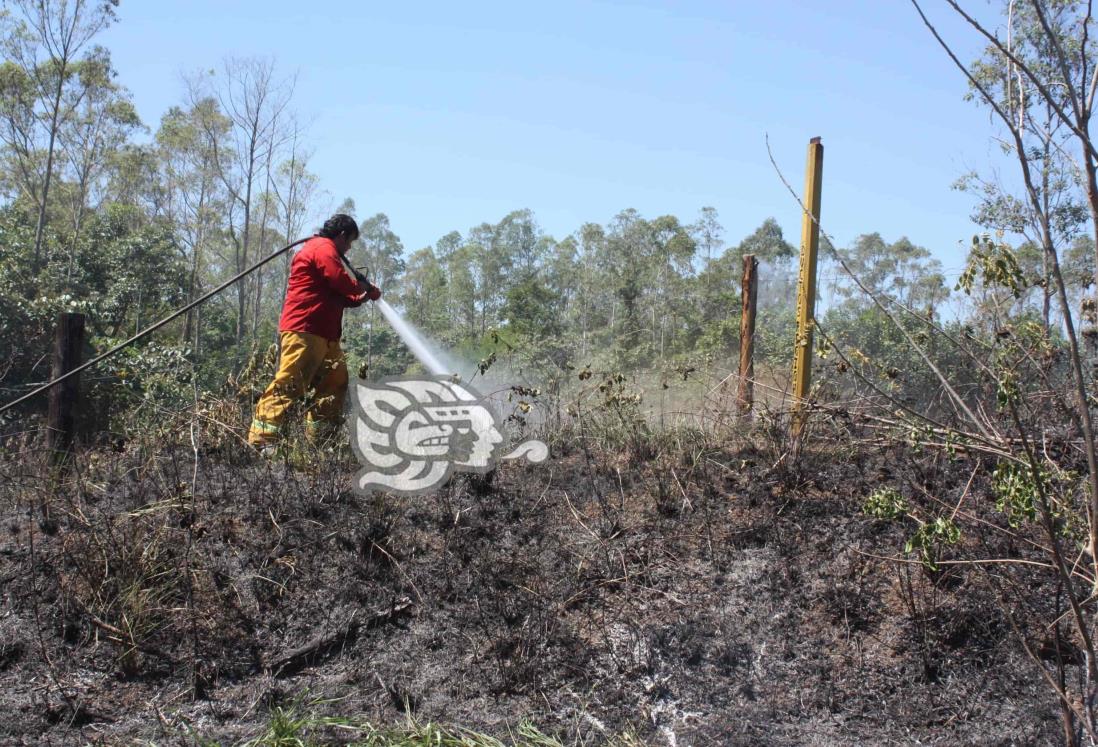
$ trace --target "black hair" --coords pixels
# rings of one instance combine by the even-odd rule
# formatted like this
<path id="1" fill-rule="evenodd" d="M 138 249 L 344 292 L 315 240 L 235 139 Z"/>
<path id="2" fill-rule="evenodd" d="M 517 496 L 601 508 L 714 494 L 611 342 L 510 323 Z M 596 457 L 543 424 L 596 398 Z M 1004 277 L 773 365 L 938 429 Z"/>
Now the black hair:
<path id="1" fill-rule="evenodd" d="M 324 223 L 317 235 L 327 238 L 333 239 L 340 235 L 346 235 L 352 240 L 359 238 L 359 229 L 354 219 L 346 214 L 335 214 Z"/>

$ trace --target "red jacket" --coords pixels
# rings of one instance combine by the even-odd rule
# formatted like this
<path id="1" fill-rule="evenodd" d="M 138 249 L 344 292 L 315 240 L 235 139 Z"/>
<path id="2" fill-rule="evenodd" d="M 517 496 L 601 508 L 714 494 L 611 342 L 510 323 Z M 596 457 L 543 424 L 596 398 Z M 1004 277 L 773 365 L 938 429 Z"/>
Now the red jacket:
<path id="1" fill-rule="evenodd" d="M 340 339 L 343 308 L 360 306 L 362 302 L 351 299 L 365 290 L 345 268 L 331 239 L 317 236 L 306 242 L 292 260 L 285 301 L 278 330 L 311 333 L 335 342 Z"/>

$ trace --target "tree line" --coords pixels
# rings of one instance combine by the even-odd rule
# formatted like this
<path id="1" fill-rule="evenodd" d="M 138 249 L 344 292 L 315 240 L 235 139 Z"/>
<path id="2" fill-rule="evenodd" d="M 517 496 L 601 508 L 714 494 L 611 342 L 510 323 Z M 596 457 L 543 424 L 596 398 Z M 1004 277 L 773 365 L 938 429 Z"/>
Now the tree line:
<path id="1" fill-rule="evenodd" d="M 0 388 L 9 398 L 48 376 L 48 348 L 56 313 L 66 309 L 86 312 L 93 346 L 102 348 L 159 318 L 311 229 L 323 201 L 322 180 L 310 170 L 308 136 L 293 110 L 294 78 L 279 71 L 273 60 L 229 59 L 216 71 L 186 76 L 182 99 L 152 127 L 142 123 L 97 34 L 117 20 L 116 3 L 18 1 L 3 18 L 0 119 Z M 518 350 L 532 366 L 558 370 L 586 366 L 671 371 L 694 367 L 702 360 L 728 366 L 738 347 L 742 255 L 753 254 L 762 260 L 757 355 L 776 372 L 787 365 L 793 341 L 796 251 L 772 217 L 736 241 L 730 241 L 716 209 L 704 206 L 695 217 L 645 216 L 626 208 L 605 224 L 587 223 L 561 239 L 545 234 L 528 208 L 441 237 L 431 246 L 408 250 L 383 212 L 358 217 L 363 233 L 350 258 L 367 267 L 390 301 L 423 331 L 474 362 L 500 349 Z M 824 246 L 827 307 L 820 312 L 820 328 L 885 369 L 909 369 L 910 354 L 865 290 L 887 297 L 934 320 L 993 334 L 1011 319 L 1034 318 L 1053 337 L 1061 329 L 1042 234 L 1023 204 L 989 180 L 971 173 L 957 184 L 982 196 L 975 220 L 994 237 L 972 245 L 973 258 L 987 245 L 1004 246 L 1004 231 L 1019 239 L 1008 250 L 1025 280 L 1019 293 L 976 281 L 960 293 L 950 286 L 934 254 L 904 238 L 865 233 L 847 247 Z M 107 364 L 91 381 L 125 400 L 196 377 L 206 387 L 225 381 L 273 342 L 289 264 L 289 257 L 250 276 L 149 343 Z M 1077 303 L 1094 276 L 1094 241 L 1080 229 L 1088 216 L 1055 148 L 1048 146 L 1039 162 L 1048 192 L 1053 240 L 1062 245 L 1065 290 Z M 399 341 L 377 318 L 348 317 L 345 346 L 355 358 L 372 362 L 373 375 L 400 373 L 415 365 Z M 992 86 L 996 66 L 987 61 L 981 69 Z M 337 210 L 358 213 L 347 200 Z"/>

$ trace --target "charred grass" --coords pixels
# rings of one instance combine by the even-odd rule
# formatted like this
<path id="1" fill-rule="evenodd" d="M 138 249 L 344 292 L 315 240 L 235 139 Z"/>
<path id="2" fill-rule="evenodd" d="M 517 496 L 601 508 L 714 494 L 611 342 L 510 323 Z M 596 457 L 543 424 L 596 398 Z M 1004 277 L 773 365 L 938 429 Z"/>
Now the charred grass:
<path id="1" fill-rule="evenodd" d="M 388 744 L 430 728 L 519 744 L 566 744 L 999 743 L 1056 741 L 1055 700 L 1019 644 L 1018 630 L 1054 609 L 1056 594 L 1035 571 L 940 563 L 935 571 L 902 549 L 912 527 L 864 515 L 861 503 L 878 486 L 895 486 L 920 499 L 953 502 L 964 488 L 971 511 L 1001 526 L 970 476 L 978 463 L 915 452 L 899 443 L 863 443 L 848 429 L 819 428 L 813 444 L 794 462 L 768 423 L 653 433 L 644 427 L 613 433 L 577 421 L 552 437 L 553 459 L 539 466 L 506 464 L 486 478 L 457 477 L 436 492 L 411 500 L 359 496 L 349 488 L 355 466 L 343 453 L 300 447 L 291 459 L 260 460 L 218 426 L 193 419 L 152 438 L 80 451 L 64 471 L 54 470 L 33 443 L 7 443 L 1 467 L 0 656 L 0 739 L 6 743 L 280 743 L 266 737 L 278 718 L 294 716 L 300 743 Z M 944 560 L 1025 554 L 1024 536 L 990 530 L 943 549 Z M 1070 656 L 1070 641 L 1045 632 L 1051 655 Z"/>

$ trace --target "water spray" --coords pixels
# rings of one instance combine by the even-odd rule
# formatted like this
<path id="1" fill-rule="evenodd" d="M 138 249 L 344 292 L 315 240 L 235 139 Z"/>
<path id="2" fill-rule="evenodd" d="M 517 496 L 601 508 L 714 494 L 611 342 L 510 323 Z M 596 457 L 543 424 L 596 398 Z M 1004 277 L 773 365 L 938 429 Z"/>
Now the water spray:
<path id="1" fill-rule="evenodd" d="M 454 367 L 448 367 L 441 362 L 445 355 L 440 351 L 435 351 L 427 340 L 389 304 L 381 298 L 375 302 L 385 318 L 409 348 L 418 361 L 435 377 L 446 377 L 457 376 Z M 498 458 L 505 459 L 526 459 L 533 463 L 541 462 L 548 458 L 548 448 L 543 442 L 536 440 L 528 440 L 518 445 L 508 453 Z"/>
<path id="2" fill-rule="evenodd" d="M 418 361 L 433 375 L 440 376 L 452 375 L 455 371 L 449 371 L 431 350 L 427 343 L 417 332 L 413 326 L 402 318 L 399 313 L 383 299 L 379 299 L 376 303 L 382 314 L 409 348 Z"/>

